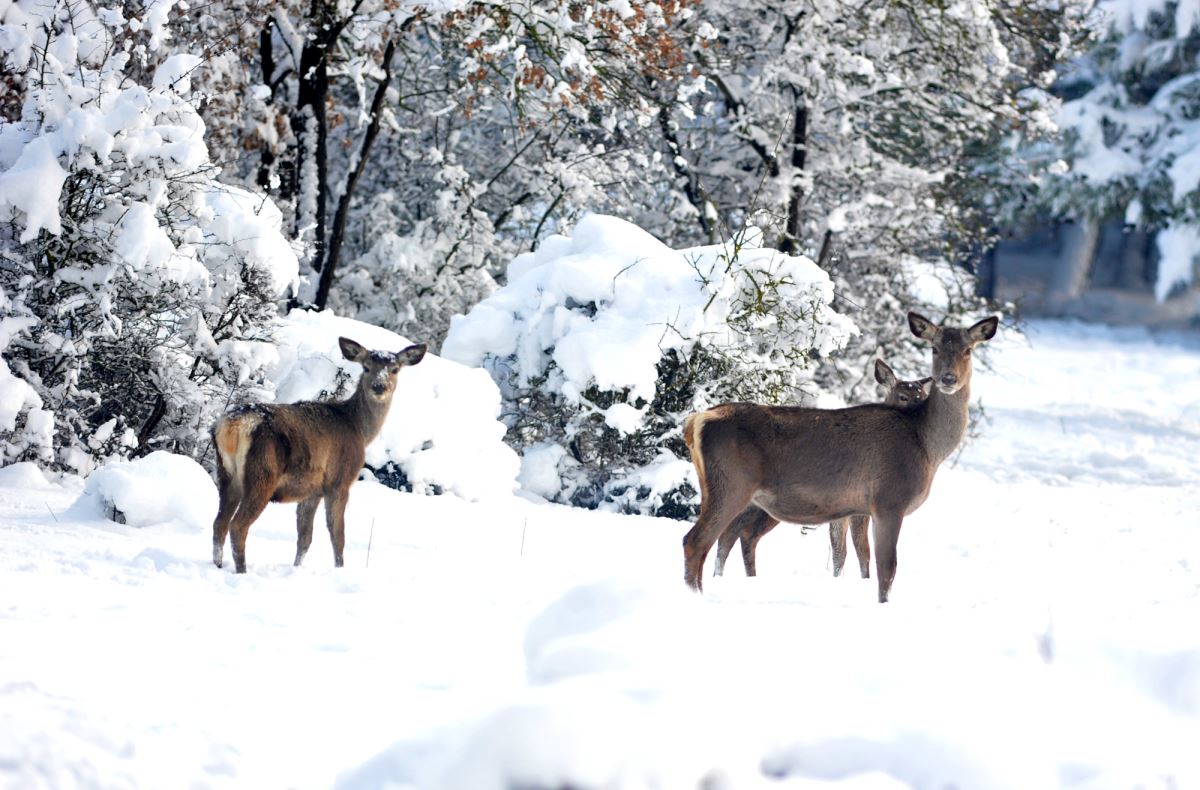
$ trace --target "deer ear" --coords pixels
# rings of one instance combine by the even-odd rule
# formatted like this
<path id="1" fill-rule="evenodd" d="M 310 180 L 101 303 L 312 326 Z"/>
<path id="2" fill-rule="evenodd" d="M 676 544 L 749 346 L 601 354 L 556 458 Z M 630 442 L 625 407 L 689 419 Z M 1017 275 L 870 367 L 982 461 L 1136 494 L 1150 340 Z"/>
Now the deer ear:
<path id="1" fill-rule="evenodd" d="M 991 339 L 996 333 L 998 326 L 998 317 L 991 317 L 978 322 L 969 328 L 966 332 L 968 340 L 974 344 L 978 344 Z"/>
<path id="2" fill-rule="evenodd" d="M 409 366 L 418 364 L 426 354 L 427 348 L 426 344 L 418 344 L 407 347 L 396 354 L 396 359 L 401 365 Z"/>
<path id="3" fill-rule="evenodd" d="M 348 337 L 338 337 L 338 345 L 342 347 L 342 356 L 353 362 L 357 362 L 361 364 L 364 359 L 371 356 L 371 352 L 366 349 L 360 343 L 356 343 Z"/>
<path id="4" fill-rule="evenodd" d="M 919 380 L 917 383 L 922 392 L 922 396 L 927 398 L 931 391 L 931 386 L 933 382 L 933 377 L 927 377 Z"/>
<path id="5" fill-rule="evenodd" d="M 907 316 L 911 332 L 916 336 L 929 342 L 933 342 L 941 330 L 925 317 L 915 312 L 909 312 Z"/>
<path id="6" fill-rule="evenodd" d="M 874 373 L 876 381 L 883 386 L 890 388 L 894 387 L 897 382 L 897 378 L 891 368 L 882 359 L 876 359 L 874 365 Z"/>

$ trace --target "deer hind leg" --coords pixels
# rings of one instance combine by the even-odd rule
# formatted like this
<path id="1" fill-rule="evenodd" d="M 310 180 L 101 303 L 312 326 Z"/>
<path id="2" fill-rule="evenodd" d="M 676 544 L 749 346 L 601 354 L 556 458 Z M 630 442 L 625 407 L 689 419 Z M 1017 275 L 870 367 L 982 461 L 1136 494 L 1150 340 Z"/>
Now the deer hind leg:
<path id="1" fill-rule="evenodd" d="M 897 570 L 897 546 L 903 515 L 898 512 L 873 513 L 873 529 L 875 542 L 878 591 L 878 599 L 880 603 L 886 603 L 889 597 L 890 589 Z"/>
<path id="2" fill-rule="evenodd" d="M 735 543 L 741 540 L 742 554 L 747 576 L 755 576 L 754 552 L 758 539 L 778 523 L 758 507 L 751 506 L 743 510 L 718 539 L 714 568 L 714 576 L 722 576 L 724 565 Z"/>
<path id="3" fill-rule="evenodd" d="M 742 512 L 719 537 L 716 551 L 713 576 L 722 576 L 725 563 L 733 547 L 737 543 L 750 519 L 752 511 L 758 509 L 752 506 Z"/>
<path id="4" fill-rule="evenodd" d="M 218 568 L 223 567 L 224 546 L 230 527 L 230 522 L 238 508 L 241 497 L 240 485 L 235 485 L 219 461 L 217 468 L 219 500 L 219 509 L 213 524 L 213 564 Z"/>
<path id="5" fill-rule="evenodd" d="M 834 577 L 839 577 L 842 573 L 847 554 L 846 534 L 849 523 L 849 519 L 842 518 L 829 523 L 829 532 L 833 564 L 832 571 Z"/>
<path id="6" fill-rule="evenodd" d="M 683 539 L 685 574 L 685 582 L 697 591 L 702 591 L 701 577 L 705 558 L 717 539 L 729 526 L 734 519 L 745 507 L 749 500 L 749 494 L 734 499 L 709 497 L 702 503 L 699 518 Z"/>
<path id="7" fill-rule="evenodd" d="M 343 567 L 344 561 L 345 529 L 345 510 L 348 500 L 349 492 L 348 487 L 344 489 L 339 489 L 325 497 L 326 520 L 332 544 L 335 567 Z"/>
<path id="8" fill-rule="evenodd" d="M 865 579 L 870 578 L 870 547 L 868 539 L 868 525 L 871 517 L 865 515 L 858 515 L 850 518 L 850 528 L 852 540 L 860 566 L 861 577 Z"/>
<path id="9" fill-rule="evenodd" d="M 318 494 L 308 499 L 301 501 L 297 507 L 297 548 L 294 566 L 299 567 L 311 544 L 313 534 L 315 514 L 322 496 Z"/>
<path id="10" fill-rule="evenodd" d="M 756 548 L 759 541 L 762 537 L 778 525 L 779 521 L 761 509 L 755 507 L 749 509 L 752 515 L 741 531 L 740 537 L 742 556 L 745 572 L 748 577 L 756 577 Z"/>
<path id="11" fill-rule="evenodd" d="M 246 558 L 245 551 L 249 528 L 265 509 L 274 491 L 273 480 L 268 474 L 255 474 L 247 468 L 245 485 L 240 505 L 229 526 L 231 546 L 236 573 L 246 573 Z"/>

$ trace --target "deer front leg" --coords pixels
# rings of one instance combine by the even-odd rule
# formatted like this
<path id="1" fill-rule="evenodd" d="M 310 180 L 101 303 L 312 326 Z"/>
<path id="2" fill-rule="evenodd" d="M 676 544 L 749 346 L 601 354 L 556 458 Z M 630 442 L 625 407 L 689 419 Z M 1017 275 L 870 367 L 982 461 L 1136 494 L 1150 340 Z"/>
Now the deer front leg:
<path id="1" fill-rule="evenodd" d="M 852 540 L 860 566 L 861 577 L 865 579 L 870 578 L 870 547 L 868 539 L 868 525 L 870 518 L 867 514 L 850 517 L 850 527 Z"/>
<path id="2" fill-rule="evenodd" d="M 299 503 L 297 507 L 297 548 L 294 566 L 299 567 L 311 544 L 314 526 L 315 513 L 322 496 L 318 494 Z"/>
<path id="3" fill-rule="evenodd" d="M 889 592 L 897 570 L 897 548 L 898 538 L 903 518 L 901 514 L 893 512 L 873 514 L 874 524 L 873 529 L 875 542 L 878 589 L 878 601 L 885 604 L 889 598 Z"/>
<path id="4" fill-rule="evenodd" d="M 333 548 L 335 567 L 343 567 L 343 557 L 345 541 L 345 526 L 344 515 L 349 493 L 348 488 L 344 490 L 340 489 L 325 497 L 326 518 Z"/>

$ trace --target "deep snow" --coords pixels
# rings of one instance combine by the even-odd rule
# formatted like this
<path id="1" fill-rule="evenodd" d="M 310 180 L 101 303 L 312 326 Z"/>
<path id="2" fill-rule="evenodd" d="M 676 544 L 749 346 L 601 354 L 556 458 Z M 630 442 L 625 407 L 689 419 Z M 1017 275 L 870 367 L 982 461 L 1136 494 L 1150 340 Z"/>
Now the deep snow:
<path id="1" fill-rule="evenodd" d="M 49 481 L 27 464 L 0 469 L 0 782 L 11 787 L 263 786 L 471 788 L 1042 788 L 1200 788 L 1200 465 L 1200 342 L 1193 336 L 1152 337 L 1144 332 L 1039 322 L 1024 340 L 1009 331 L 992 343 L 994 371 L 977 370 L 974 388 L 991 419 L 985 433 L 940 471 L 929 501 L 905 523 L 892 603 L 876 604 L 874 581 L 829 577 L 827 533 L 782 526 L 760 544 L 758 579 L 741 578 L 736 562 L 699 597 L 684 591 L 680 540 L 687 523 L 573 510 L 510 496 L 477 501 L 396 493 L 368 481 L 355 486 L 348 509 L 347 568 L 335 571 L 324 535 L 317 536 L 303 568 L 293 570 L 293 506 L 272 505 L 250 532 L 247 576 L 211 567 L 208 529 L 187 518 L 136 528 L 67 510 L 84 486 L 79 480 Z"/>

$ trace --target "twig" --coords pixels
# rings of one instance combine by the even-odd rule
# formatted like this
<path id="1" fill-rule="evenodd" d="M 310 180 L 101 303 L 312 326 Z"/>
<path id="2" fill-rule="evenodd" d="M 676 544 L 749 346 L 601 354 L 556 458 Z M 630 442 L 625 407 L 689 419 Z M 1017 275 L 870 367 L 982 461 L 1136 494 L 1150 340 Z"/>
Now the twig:
<path id="1" fill-rule="evenodd" d="M 369 562 L 371 550 L 373 539 L 373 533 L 375 522 L 374 516 L 372 519 L 370 532 L 369 535 L 368 548 L 365 567 L 369 569 Z"/>
<path id="2" fill-rule="evenodd" d="M 523 525 L 521 545 L 519 554 L 523 557 L 523 553 L 528 522 L 528 519 L 526 518 Z"/>
<path id="3" fill-rule="evenodd" d="M 47 502 L 43 502 L 53 519 L 54 519 L 55 523 L 59 523 L 57 518 L 53 511 L 50 507 Z"/>

